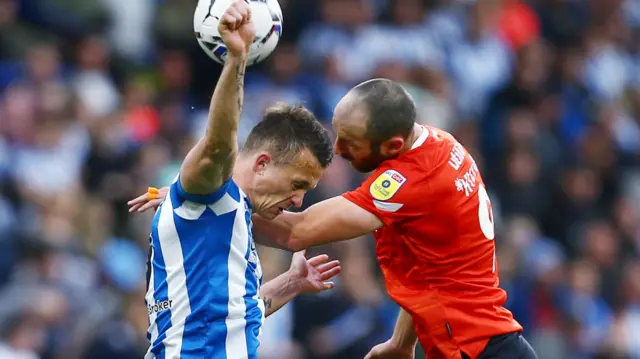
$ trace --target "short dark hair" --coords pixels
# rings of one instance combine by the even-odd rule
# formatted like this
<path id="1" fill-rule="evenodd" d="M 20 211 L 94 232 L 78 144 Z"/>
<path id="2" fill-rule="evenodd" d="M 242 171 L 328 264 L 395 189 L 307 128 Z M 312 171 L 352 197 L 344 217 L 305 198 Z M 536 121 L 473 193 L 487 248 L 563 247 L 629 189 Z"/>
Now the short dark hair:
<path id="1" fill-rule="evenodd" d="M 379 143 L 397 135 L 401 135 L 405 138 L 409 137 L 416 120 L 416 108 L 415 103 L 407 91 L 399 84 L 393 81 L 386 79 L 373 79 L 360 84 L 351 90 L 358 96 L 358 99 L 368 113 L 368 118 L 366 138 L 375 143 Z"/>
<path id="2" fill-rule="evenodd" d="M 315 117 L 313 113 L 302 105 L 293 106 L 285 104 L 278 104 L 265 110 L 263 118 L 251 131 L 246 140 L 242 151 L 251 152 L 267 148 L 277 163 L 283 163 L 290 161 L 304 149 L 308 149 L 317 159 L 322 168 L 328 167 L 332 160 L 333 156 L 332 142 L 326 129 Z"/>

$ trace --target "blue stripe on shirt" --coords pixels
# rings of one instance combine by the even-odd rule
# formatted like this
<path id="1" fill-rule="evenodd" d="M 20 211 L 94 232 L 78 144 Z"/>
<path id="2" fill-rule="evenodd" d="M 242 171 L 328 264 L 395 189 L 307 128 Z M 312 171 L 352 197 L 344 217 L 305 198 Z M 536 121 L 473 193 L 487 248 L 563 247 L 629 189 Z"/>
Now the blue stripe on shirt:
<path id="1" fill-rule="evenodd" d="M 158 224 L 163 206 L 161 206 L 159 211 L 157 211 L 154 217 L 152 227 L 152 239 L 154 251 L 153 265 L 154 285 L 154 299 L 156 303 L 168 300 L 168 288 L 166 284 L 167 274 L 164 259 L 159 241 L 158 232 Z M 163 341 L 166 336 L 166 330 L 171 327 L 171 316 L 170 311 L 158 312 L 155 320 L 160 334 L 152 344 L 152 351 L 155 355 L 157 359 L 164 359 L 164 346 Z"/>

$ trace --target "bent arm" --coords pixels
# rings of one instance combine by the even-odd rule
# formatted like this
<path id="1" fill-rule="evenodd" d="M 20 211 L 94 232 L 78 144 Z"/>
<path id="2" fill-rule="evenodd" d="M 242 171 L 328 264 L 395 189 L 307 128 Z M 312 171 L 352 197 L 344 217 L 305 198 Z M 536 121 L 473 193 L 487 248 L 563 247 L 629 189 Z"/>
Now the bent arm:
<path id="1" fill-rule="evenodd" d="M 180 182 L 185 191 L 192 194 L 203 195 L 216 191 L 231 177 L 236 155 L 238 150 L 237 137 L 238 124 L 242 108 L 243 98 L 244 75 L 246 66 L 246 59 L 229 56 L 226 62 L 213 94 L 211 101 L 207 126 L 205 134 L 188 154 L 183 162 L 180 172 Z"/>
<path id="2" fill-rule="evenodd" d="M 265 237 L 262 243 L 268 246 L 295 251 L 359 237 L 372 232 L 382 227 L 383 223 L 378 217 L 341 196 L 337 196 L 317 203 L 301 213 L 286 212 L 270 221 L 258 219 L 254 223 L 254 228 L 260 237 Z"/>

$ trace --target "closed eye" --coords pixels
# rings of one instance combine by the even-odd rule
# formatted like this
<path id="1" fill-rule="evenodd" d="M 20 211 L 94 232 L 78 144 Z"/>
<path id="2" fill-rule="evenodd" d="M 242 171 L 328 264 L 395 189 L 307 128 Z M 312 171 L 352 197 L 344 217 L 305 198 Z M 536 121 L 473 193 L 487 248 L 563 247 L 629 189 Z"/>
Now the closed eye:
<path id="1" fill-rule="evenodd" d="M 309 182 L 305 181 L 293 181 L 292 184 L 293 190 L 307 190 L 311 187 Z"/>

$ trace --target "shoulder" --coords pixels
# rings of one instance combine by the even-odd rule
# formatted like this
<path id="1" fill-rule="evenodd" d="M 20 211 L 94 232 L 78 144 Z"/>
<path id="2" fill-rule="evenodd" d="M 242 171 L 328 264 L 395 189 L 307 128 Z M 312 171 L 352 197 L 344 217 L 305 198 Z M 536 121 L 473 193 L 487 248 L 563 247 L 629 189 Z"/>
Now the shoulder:
<path id="1" fill-rule="evenodd" d="M 412 149 L 402 154 L 396 158 L 384 161 L 380 165 L 367 179 L 364 183 L 372 186 L 375 185 L 377 189 L 383 188 L 387 188 L 391 191 L 397 191 L 401 188 L 407 188 L 412 187 L 421 182 L 427 177 L 443 158 L 443 153 L 447 152 L 448 137 L 445 137 L 445 133 L 425 125 L 425 131 L 416 142 Z"/>
<path id="2" fill-rule="evenodd" d="M 368 196 L 373 200 L 377 202 L 397 202 L 402 203 L 413 202 L 415 198 L 422 196 L 428 191 L 428 187 L 425 182 L 428 176 L 429 165 L 423 154 L 414 150 L 410 153 L 406 153 L 395 159 L 385 161 L 373 172 L 361 186 L 361 191 L 366 191 Z"/>
<path id="3" fill-rule="evenodd" d="M 407 171 L 403 171 L 397 166 L 384 166 L 388 168 L 378 170 L 369 177 L 365 183 L 373 199 L 383 201 L 391 199 L 407 182 L 407 176 L 406 178 Z"/>
<path id="4" fill-rule="evenodd" d="M 385 162 L 365 180 L 359 188 L 343 195 L 348 200 L 376 215 L 387 225 L 391 224 L 408 215 L 415 215 L 417 206 L 428 193 L 428 186 L 422 186 L 423 179 L 420 172 L 415 169 L 412 165 L 402 161 L 391 160 Z"/>
<path id="5" fill-rule="evenodd" d="M 203 195 L 189 193 L 184 189 L 178 176 L 171 186 L 170 191 L 171 198 L 174 203 L 174 207 L 181 204 L 186 201 L 202 204 L 209 205 L 215 204 L 224 198 L 229 197 L 237 202 L 241 201 L 244 195 L 242 191 L 231 178 L 226 181 L 215 191 L 209 194 Z"/>
<path id="6" fill-rule="evenodd" d="M 447 163 L 464 158 L 465 149 L 452 135 L 445 131 L 425 126 L 428 135 L 422 144 L 394 159 L 383 162 L 368 178 L 364 184 L 375 199 L 384 201 L 403 194 L 408 199 L 417 194 L 424 194 L 429 189 L 429 182 L 435 180 L 440 171 Z"/>
<path id="7" fill-rule="evenodd" d="M 196 195 L 185 192 L 180 185 L 179 179 L 173 183 L 170 188 L 169 193 L 159 208 L 158 213 L 166 209 L 171 210 L 179 217 L 186 220 L 197 220 L 201 218 L 208 207 L 217 217 L 237 210 L 251 211 L 251 205 L 246 195 L 238 185 L 231 179 L 224 183 L 222 187 L 212 194 L 206 195 Z"/>

